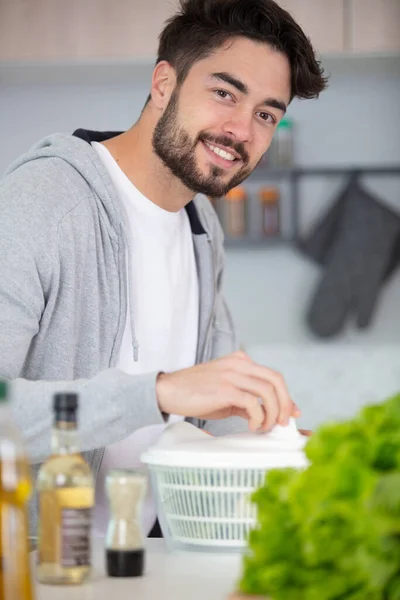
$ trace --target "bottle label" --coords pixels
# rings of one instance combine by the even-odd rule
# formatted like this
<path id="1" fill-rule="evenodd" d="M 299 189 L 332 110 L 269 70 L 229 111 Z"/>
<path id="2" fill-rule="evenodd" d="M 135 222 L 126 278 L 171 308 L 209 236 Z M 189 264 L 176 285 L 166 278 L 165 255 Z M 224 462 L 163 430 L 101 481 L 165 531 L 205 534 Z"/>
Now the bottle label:
<path id="1" fill-rule="evenodd" d="M 66 568 L 71 567 L 90 566 L 90 539 L 91 509 L 63 509 L 61 512 L 61 526 L 62 530 L 61 537 L 61 565 Z"/>
<path id="2" fill-rule="evenodd" d="M 39 534 L 37 560 L 39 564 L 57 564 L 64 567 L 72 567 L 90 565 L 90 534 L 91 512 L 94 502 L 94 493 L 93 488 L 60 488 L 41 491 L 39 497 Z"/>

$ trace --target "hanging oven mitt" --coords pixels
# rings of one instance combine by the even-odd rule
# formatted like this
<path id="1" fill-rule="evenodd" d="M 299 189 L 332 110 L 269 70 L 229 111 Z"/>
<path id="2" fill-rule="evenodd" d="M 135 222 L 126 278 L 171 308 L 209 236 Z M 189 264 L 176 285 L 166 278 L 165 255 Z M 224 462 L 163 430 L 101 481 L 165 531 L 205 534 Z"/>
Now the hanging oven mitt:
<path id="1" fill-rule="evenodd" d="M 337 225 L 335 235 L 325 259 L 326 270 L 318 286 L 307 316 L 307 321 L 312 330 L 319 336 L 328 337 L 338 333 L 344 325 L 351 312 L 356 312 L 358 327 L 364 327 L 369 324 L 376 302 L 380 286 L 383 280 L 400 231 L 400 218 L 358 183 L 354 181 L 345 191 L 342 199 L 343 205 L 342 215 Z"/>
<path id="2" fill-rule="evenodd" d="M 348 182 L 333 203 L 322 217 L 318 220 L 311 233 L 300 240 L 298 246 L 301 251 L 320 265 L 325 266 L 329 258 L 332 246 L 335 241 L 342 220 L 348 194 L 354 184 L 353 178 Z"/>

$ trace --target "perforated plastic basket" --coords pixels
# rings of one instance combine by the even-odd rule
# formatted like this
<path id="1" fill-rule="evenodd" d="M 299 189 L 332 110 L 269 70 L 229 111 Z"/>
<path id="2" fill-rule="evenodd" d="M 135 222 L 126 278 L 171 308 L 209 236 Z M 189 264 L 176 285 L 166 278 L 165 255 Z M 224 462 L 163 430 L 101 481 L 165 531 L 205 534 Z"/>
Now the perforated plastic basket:
<path id="1" fill-rule="evenodd" d="M 157 501 L 158 515 L 163 534 L 169 547 L 197 550 L 224 548 L 240 549 L 245 546 L 250 529 L 254 527 L 256 520 L 255 506 L 250 502 L 250 496 L 264 481 L 266 472 L 272 468 L 285 467 L 304 468 L 307 463 L 302 449 L 307 440 L 290 427 L 282 436 L 282 431 L 276 429 L 270 434 L 239 434 L 217 438 L 211 437 L 186 422 L 171 425 L 156 445 L 142 456 L 142 461 L 148 464 L 152 485 Z"/>
<path id="2" fill-rule="evenodd" d="M 152 484 L 157 493 L 159 516 L 164 536 L 171 537 L 174 542 L 199 546 L 226 546 L 234 547 L 243 546 L 250 530 L 254 526 L 256 516 L 254 507 L 249 501 L 249 496 L 263 481 L 266 470 L 236 470 L 152 467 Z"/>

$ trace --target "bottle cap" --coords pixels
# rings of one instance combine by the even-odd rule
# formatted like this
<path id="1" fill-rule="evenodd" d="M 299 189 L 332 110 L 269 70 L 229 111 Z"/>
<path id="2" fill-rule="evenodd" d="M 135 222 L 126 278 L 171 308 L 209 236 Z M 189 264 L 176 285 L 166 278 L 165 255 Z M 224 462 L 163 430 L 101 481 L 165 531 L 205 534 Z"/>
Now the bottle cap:
<path id="1" fill-rule="evenodd" d="M 4 402 L 7 401 L 8 393 L 8 385 L 6 381 L 4 380 L 0 380 L 0 402 Z"/>
<path id="2" fill-rule="evenodd" d="M 278 130 L 279 128 L 286 129 L 293 128 L 293 121 L 290 119 L 286 117 L 280 121 L 278 125 Z"/>
<path id="3" fill-rule="evenodd" d="M 55 417 L 57 421 L 76 422 L 76 416 L 78 405 L 78 395 L 75 393 L 58 393 L 54 395 L 54 402 L 53 404 L 55 413 Z"/>
<path id="4" fill-rule="evenodd" d="M 276 203 L 279 199 L 279 191 L 277 188 L 273 187 L 265 187 L 261 189 L 259 193 L 261 201 L 265 203 Z"/>
<path id="5" fill-rule="evenodd" d="M 230 189 L 225 196 L 226 200 L 231 201 L 238 201 L 245 200 L 246 196 L 246 191 L 244 187 L 238 187 L 240 186 Z"/>

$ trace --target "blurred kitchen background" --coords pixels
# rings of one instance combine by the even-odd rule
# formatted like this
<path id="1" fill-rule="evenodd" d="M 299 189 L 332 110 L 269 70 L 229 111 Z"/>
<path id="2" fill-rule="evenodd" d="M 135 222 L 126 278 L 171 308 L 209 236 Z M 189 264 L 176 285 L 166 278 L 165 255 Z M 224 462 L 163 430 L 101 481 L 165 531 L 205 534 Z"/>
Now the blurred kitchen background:
<path id="1" fill-rule="evenodd" d="M 294 15 L 311 39 L 330 78 L 328 89 L 316 101 L 294 100 L 270 150 L 254 175 L 229 197 L 217 201 L 216 208 L 227 233 L 225 291 L 243 346 L 254 359 L 282 371 L 303 414 L 301 424 L 313 427 L 326 418 L 348 416 L 363 403 L 382 399 L 389 393 L 400 391 L 400 0 L 280 0 L 280 4 Z M 0 174 L 21 153 L 41 138 L 53 132 L 70 132 L 79 127 L 103 130 L 125 130 L 138 118 L 147 97 L 160 29 L 178 3 L 173 0 L 0 0 Z"/>

